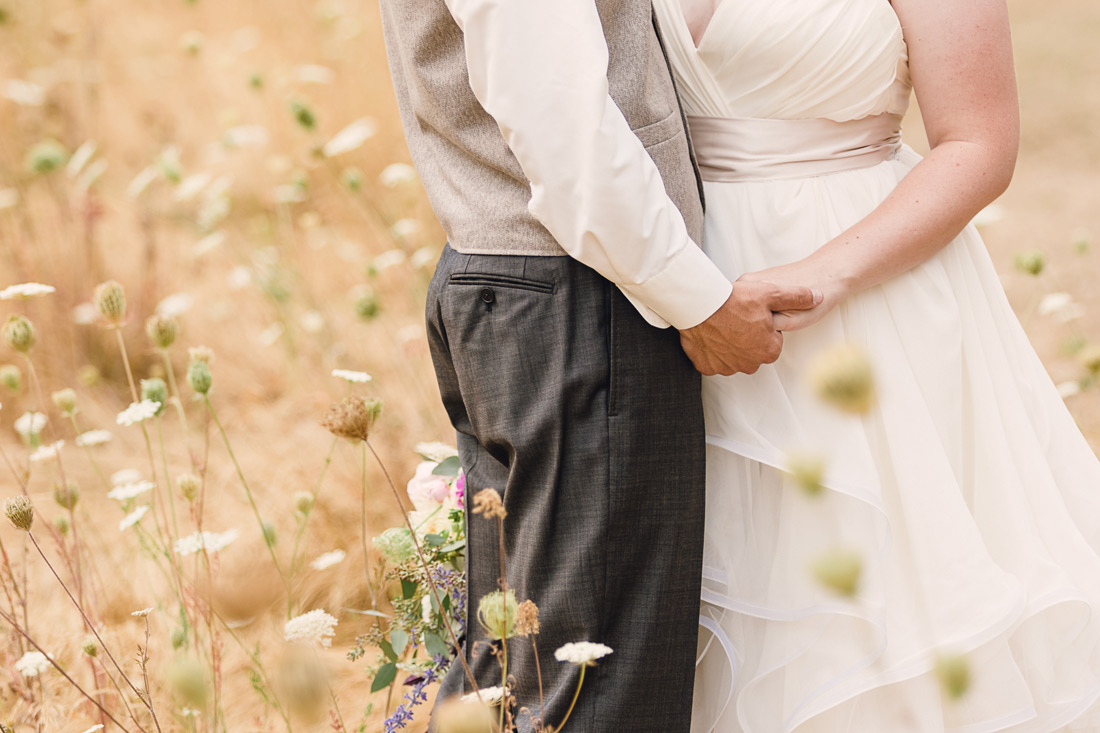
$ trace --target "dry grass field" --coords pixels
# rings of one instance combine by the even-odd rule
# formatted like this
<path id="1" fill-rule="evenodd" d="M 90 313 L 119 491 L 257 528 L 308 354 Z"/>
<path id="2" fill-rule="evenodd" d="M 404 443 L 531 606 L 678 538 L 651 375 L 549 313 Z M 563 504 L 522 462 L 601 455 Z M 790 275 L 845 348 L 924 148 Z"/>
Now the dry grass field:
<path id="1" fill-rule="evenodd" d="M 19 312 L 34 322 L 38 342 L 29 354 L 42 387 L 36 390 L 24 356 L 1 345 L 0 362 L 20 367 L 19 388 L 0 387 L 0 445 L 11 467 L 0 465 L 0 494 L 13 498 L 25 487 L 37 510 L 35 534 L 64 580 L 74 577 L 77 558 L 87 607 L 122 667 L 140 681 L 139 649 L 148 648 L 148 683 L 161 730 L 280 731 L 288 726 L 253 688 L 248 670 L 259 663 L 276 681 L 295 661 L 282 636 L 287 615 L 323 608 L 340 620 L 331 646 L 320 653 L 336 703 L 325 697 L 321 719 L 294 718 L 293 730 L 380 730 L 387 693 L 369 694 L 368 657 L 352 663 L 345 654 L 373 618 L 353 612 L 384 603 L 367 584 L 361 530 L 361 453 L 319 425 L 328 406 L 351 392 L 381 398 L 386 406 L 371 441 L 400 486 L 412 475 L 418 441 L 453 440 L 438 398 L 422 328 L 422 297 L 444 238 L 418 186 L 390 164 L 408 162 L 389 84 L 375 2 L 366 0 L 0 0 L 0 286 L 37 281 L 57 288 L 45 297 L 0 302 L 0 322 Z M 1010 297 L 1057 383 L 1085 378 L 1080 349 L 1100 341 L 1100 239 L 1100 156 L 1100 87 L 1094 40 L 1100 37 L 1100 6 L 1093 0 L 1011 0 L 1024 121 L 1023 147 L 1015 182 L 982 227 Z M 180 603 L 131 530 L 118 530 L 125 513 L 100 476 L 131 468 L 162 485 L 188 471 L 205 476 L 204 529 L 241 532 L 207 572 L 192 558 L 180 563 L 195 614 L 207 603 L 224 621 L 214 664 L 195 638 L 181 639 Z M 214 350 L 212 402 L 282 563 L 289 562 L 299 524 L 294 493 L 318 491 L 302 544 L 305 567 L 282 582 L 229 453 L 208 408 L 180 383 L 186 429 L 172 411 L 141 426 L 116 426 L 115 416 L 133 400 L 115 332 L 88 311 L 95 285 L 111 278 L 125 286 L 129 316 L 120 329 L 136 378 L 166 377 L 164 362 L 145 336 L 143 323 L 158 308 L 179 314 L 180 335 L 168 358 L 182 383 L 191 346 Z M 0 533 L 6 558 L 0 609 L 24 619 L 32 635 L 74 679 L 118 709 L 117 696 L 80 649 L 87 635 L 78 613 L 25 535 L 4 523 Z M 29 647 L 6 623 L 0 623 L 0 721 L 16 731 L 82 732 L 102 719 L 53 668 L 27 678 L 14 664 Z M 51 418 L 42 442 L 65 441 L 60 460 L 35 460 L 13 427 L 20 414 L 47 407 Z M 366 466 L 368 535 L 398 523 L 400 514 L 379 467 Z M 113 440 L 87 451 L 75 445 L 76 426 L 50 403 L 50 393 L 70 386 L 77 392 L 79 430 L 108 429 Z M 1067 401 L 1095 446 L 1100 446 L 1100 390 L 1092 386 Z M 196 659 L 206 666 L 204 708 L 180 680 Z M 79 484 L 82 497 L 71 516 L 53 500 L 61 478 Z M 177 491 L 173 504 L 180 536 L 194 532 L 197 515 Z M 1046 266 L 1037 278 L 1014 267 L 1018 254 L 1043 252 Z M 368 371 L 374 381 L 354 386 L 330 375 L 333 368 Z M 339 548 L 346 560 L 318 571 L 307 561 Z M 1075 304 L 1048 311 L 1050 293 L 1068 293 Z M 920 149 L 919 118 L 914 114 L 907 134 Z M 59 517 L 71 518 L 66 536 L 55 528 Z"/>

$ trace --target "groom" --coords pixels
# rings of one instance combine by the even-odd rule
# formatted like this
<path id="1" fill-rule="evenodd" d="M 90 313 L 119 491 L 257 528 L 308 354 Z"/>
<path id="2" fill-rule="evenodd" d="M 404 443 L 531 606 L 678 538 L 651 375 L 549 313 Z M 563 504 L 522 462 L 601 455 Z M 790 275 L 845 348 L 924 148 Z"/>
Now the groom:
<path id="1" fill-rule="evenodd" d="M 547 726 L 558 725 L 569 709 L 580 669 L 554 660 L 554 649 L 569 641 L 599 641 L 615 650 L 590 671 L 568 727 L 576 732 L 678 733 L 689 729 L 699 601 L 704 500 L 704 440 L 699 374 L 751 372 L 777 358 L 783 340 L 772 324 L 772 311 L 812 308 L 816 295 L 807 289 L 729 282 L 699 249 L 703 231 L 702 191 L 649 0 L 380 0 L 391 70 L 410 151 L 448 240 L 429 290 L 427 308 L 429 340 L 443 401 L 457 434 L 468 496 L 487 486 L 501 490 L 508 514 L 504 522 L 507 581 L 521 600 L 532 599 L 542 611 L 538 650 L 545 695 L 542 717 Z M 464 654 L 481 686 L 500 685 L 500 669 L 475 618 L 479 597 L 496 589 L 500 568 L 495 523 L 473 515 L 468 531 L 469 630 Z M 541 713 L 532 644 L 518 639 L 508 644 L 518 706 Z M 464 670 L 456 663 L 442 685 L 441 697 L 463 692 Z M 519 715 L 520 731 L 532 731 L 532 717 Z"/>

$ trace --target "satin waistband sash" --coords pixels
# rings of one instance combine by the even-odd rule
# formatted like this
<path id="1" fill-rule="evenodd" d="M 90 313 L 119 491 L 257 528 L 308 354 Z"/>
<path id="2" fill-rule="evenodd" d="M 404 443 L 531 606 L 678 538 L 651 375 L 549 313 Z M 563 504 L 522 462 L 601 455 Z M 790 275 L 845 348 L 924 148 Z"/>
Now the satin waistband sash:
<path id="1" fill-rule="evenodd" d="M 900 145 L 901 133 L 901 115 L 883 114 L 845 122 L 822 119 L 747 119 L 689 116 L 688 123 L 702 178 L 706 181 L 731 182 L 791 179 L 816 176 L 873 166 L 893 157 Z"/>

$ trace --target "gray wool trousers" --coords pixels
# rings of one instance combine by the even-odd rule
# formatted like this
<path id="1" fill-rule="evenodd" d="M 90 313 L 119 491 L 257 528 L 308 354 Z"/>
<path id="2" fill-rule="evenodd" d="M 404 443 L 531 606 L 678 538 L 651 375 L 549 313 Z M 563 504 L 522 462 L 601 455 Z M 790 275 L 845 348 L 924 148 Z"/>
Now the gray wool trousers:
<path id="1" fill-rule="evenodd" d="M 699 376 L 682 350 L 676 330 L 650 327 L 614 285 L 573 258 L 462 254 L 446 246 L 426 297 L 428 337 L 442 398 L 457 433 L 460 457 L 467 476 L 466 501 L 484 487 L 500 490 L 509 516 L 504 521 L 505 573 L 519 600 L 532 599 L 540 608 L 541 632 L 536 638 L 545 695 L 544 722 L 558 726 L 572 700 L 580 669 L 555 660 L 554 650 L 570 641 L 606 643 L 615 651 L 586 672 L 585 685 L 565 731 L 584 732 L 678 733 L 689 731 L 699 608 L 705 492 L 705 450 Z M 479 597 L 499 588 L 500 562 L 496 521 L 467 513 L 469 620 L 464 652 L 480 687 L 500 685 L 500 668 L 475 617 Z M 509 665 L 519 706 L 519 730 L 528 733 L 540 709 L 535 660 L 529 638 L 508 641 Z M 444 679 L 439 699 L 470 691 L 462 667 L 457 661 Z"/>

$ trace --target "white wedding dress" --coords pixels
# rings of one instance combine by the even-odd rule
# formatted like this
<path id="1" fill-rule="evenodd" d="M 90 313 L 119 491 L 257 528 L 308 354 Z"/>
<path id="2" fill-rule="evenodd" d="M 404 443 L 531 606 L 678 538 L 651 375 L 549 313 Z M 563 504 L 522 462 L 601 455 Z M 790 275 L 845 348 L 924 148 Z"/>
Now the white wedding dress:
<path id="1" fill-rule="evenodd" d="M 702 624 L 693 731 L 897 733 L 903 731 L 1100 731 L 1100 467 L 1015 318 L 977 231 L 970 226 L 940 253 L 906 274 L 851 298 L 812 328 L 787 334 L 781 359 L 753 374 L 704 380 L 708 442 L 708 479 Z M 730 278 L 801 259 L 872 211 L 921 159 L 896 136 L 910 96 L 906 44 L 889 0 L 722 0 L 697 50 L 676 0 L 655 2 L 704 175 L 707 206 L 706 251 Z M 849 417 L 823 406 L 807 386 L 805 371 L 816 355 L 843 342 L 862 346 L 873 362 L 878 399 L 869 416 Z M 834 548 L 856 549 L 864 560 L 859 590 L 851 599 L 829 592 L 810 571 L 816 559 Z M 824 494 L 809 497 L 781 472 L 793 452 L 828 456 Z M 934 670 L 942 655 L 962 655 L 970 666 L 971 686 L 961 700 L 948 699 Z"/>

